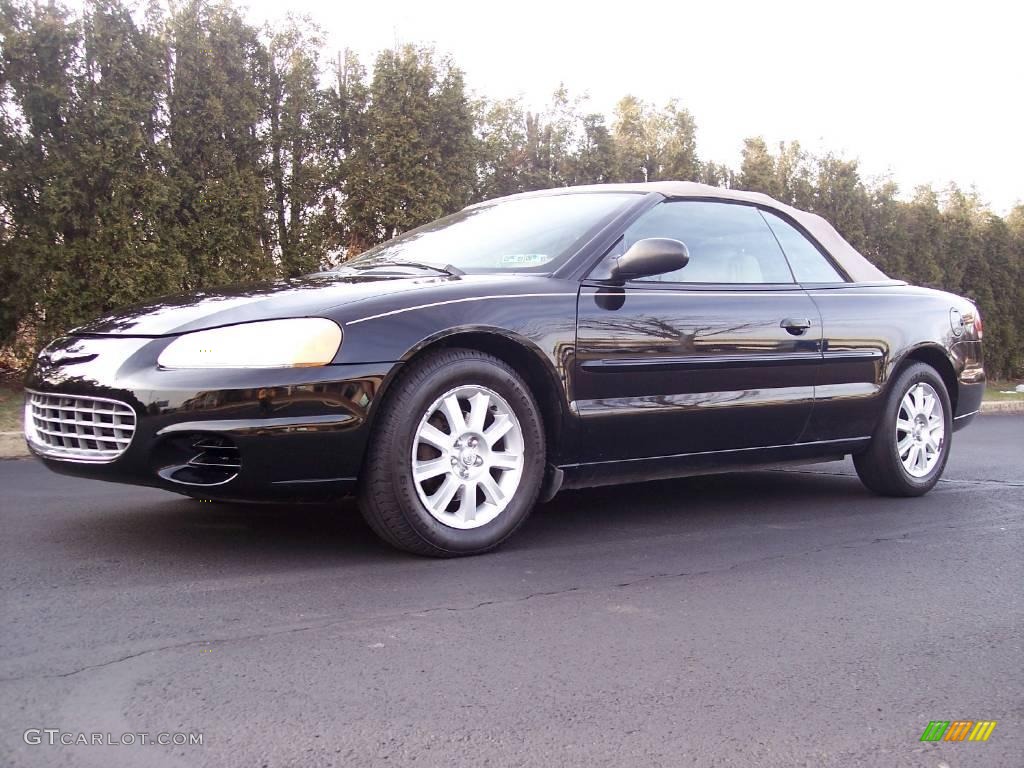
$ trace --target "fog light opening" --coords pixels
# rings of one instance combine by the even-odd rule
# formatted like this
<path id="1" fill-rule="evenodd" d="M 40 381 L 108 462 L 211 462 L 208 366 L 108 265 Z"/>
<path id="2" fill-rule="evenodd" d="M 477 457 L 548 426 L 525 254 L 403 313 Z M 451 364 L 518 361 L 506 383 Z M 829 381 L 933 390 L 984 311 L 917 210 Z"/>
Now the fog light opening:
<path id="1" fill-rule="evenodd" d="M 224 435 L 206 434 L 195 434 L 175 438 L 172 449 L 175 455 L 175 463 L 158 469 L 159 476 L 166 480 L 179 484 L 194 486 L 209 486 L 222 485 L 232 480 L 239 474 L 241 467 L 240 451 L 234 441 Z"/>

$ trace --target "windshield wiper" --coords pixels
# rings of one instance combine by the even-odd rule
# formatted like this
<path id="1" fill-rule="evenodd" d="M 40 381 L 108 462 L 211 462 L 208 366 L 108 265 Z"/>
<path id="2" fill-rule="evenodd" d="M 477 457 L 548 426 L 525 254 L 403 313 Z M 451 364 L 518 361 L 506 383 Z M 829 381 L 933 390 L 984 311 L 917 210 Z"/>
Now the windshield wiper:
<path id="1" fill-rule="evenodd" d="M 435 271 L 453 276 L 462 276 L 466 273 L 458 268 L 450 264 L 441 266 L 424 262 L 412 261 L 382 261 L 382 262 L 363 265 L 347 265 L 355 269 L 366 270 L 375 269 L 383 267 L 403 267 L 434 270 Z"/>

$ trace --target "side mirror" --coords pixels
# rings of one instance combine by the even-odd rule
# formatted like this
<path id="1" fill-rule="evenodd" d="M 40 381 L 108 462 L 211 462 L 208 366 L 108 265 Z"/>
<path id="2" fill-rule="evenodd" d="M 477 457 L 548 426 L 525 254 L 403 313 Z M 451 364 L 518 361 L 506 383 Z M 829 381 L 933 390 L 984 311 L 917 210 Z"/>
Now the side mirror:
<path id="1" fill-rule="evenodd" d="M 626 253 L 619 257 L 611 270 L 610 279 L 621 282 L 673 272 L 686 266 L 689 260 L 689 254 L 686 245 L 678 240 L 666 238 L 646 238 L 638 241 L 631 246 Z"/>

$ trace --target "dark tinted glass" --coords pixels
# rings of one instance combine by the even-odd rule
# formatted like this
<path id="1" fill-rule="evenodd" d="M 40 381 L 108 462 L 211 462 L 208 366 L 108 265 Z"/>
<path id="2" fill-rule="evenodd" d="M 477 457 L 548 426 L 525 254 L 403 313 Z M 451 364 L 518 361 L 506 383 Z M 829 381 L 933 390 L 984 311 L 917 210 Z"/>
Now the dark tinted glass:
<path id="1" fill-rule="evenodd" d="M 782 218 L 768 211 L 763 211 L 763 215 L 782 247 L 798 282 L 843 282 L 843 278 L 812 242 L 798 230 Z"/>
<path id="2" fill-rule="evenodd" d="M 681 270 L 646 279 L 662 282 L 759 284 L 764 283 L 793 283 L 793 278 L 778 243 L 756 207 L 744 205 L 698 201 L 671 201 L 660 204 L 644 214 L 627 229 L 624 246 L 627 250 L 637 240 L 653 237 L 665 237 L 679 240 L 686 244 L 690 254 L 690 262 Z"/>
<path id="3" fill-rule="evenodd" d="M 629 193 L 572 193 L 500 201 L 467 209 L 417 228 L 373 248 L 341 266 L 360 268 L 392 262 L 418 262 L 436 265 L 452 265 L 466 272 L 522 271 L 549 272 L 571 255 L 585 235 L 639 197 Z"/>

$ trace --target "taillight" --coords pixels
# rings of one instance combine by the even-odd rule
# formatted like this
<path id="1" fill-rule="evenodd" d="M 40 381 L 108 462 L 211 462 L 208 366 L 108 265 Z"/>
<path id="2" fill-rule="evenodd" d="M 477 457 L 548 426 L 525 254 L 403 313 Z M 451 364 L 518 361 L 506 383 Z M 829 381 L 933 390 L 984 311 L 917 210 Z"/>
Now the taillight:
<path id="1" fill-rule="evenodd" d="M 980 341 L 983 337 L 983 323 L 982 318 L 980 312 L 976 308 L 974 319 L 974 331 L 975 337 Z"/>

